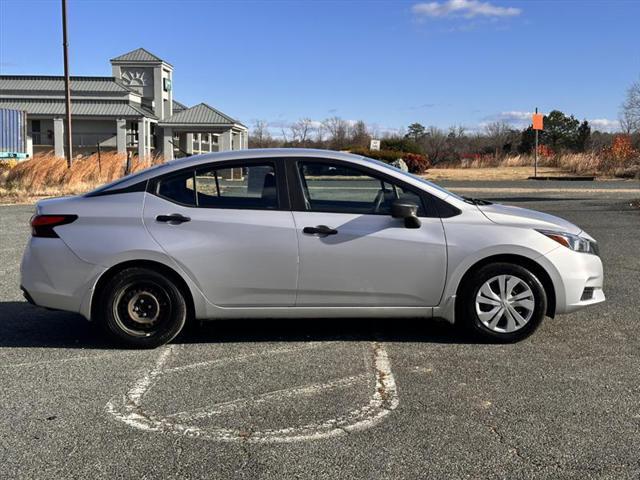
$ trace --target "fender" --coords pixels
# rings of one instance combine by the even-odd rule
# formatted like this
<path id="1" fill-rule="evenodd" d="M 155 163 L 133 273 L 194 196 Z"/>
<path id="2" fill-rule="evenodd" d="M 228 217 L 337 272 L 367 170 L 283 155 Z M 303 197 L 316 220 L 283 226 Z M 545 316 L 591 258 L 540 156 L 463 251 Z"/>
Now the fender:
<path id="1" fill-rule="evenodd" d="M 92 273 L 90 282 L 88 282 L 89 286 L 84 294 L 79 313 L 89 320 L 91 320 L 91 314 L 95 291 L 100 279 L 114 268 L 127 263 L 135 264 L 135 262 L 142 262 L 147 261 L 159 264 L 171 270 L 183 280 L 189 289 L 194 305 L 195 318 L 199 319 L 206 318 L 208 309 L 206 304 L 208 303 L 199 287 L 185 271 L 170 257 L 162 252 L 150 250 L 132 250 L 120 254 L 110 258 L 108 262 L 103 262 L 103 265 L 97 265 Z"/>

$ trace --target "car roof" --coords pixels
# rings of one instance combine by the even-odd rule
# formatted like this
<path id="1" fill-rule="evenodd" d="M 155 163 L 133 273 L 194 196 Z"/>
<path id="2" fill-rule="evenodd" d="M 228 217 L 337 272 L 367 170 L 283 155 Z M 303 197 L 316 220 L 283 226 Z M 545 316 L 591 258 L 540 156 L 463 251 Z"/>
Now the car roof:
<path id="1" fill-rule="evenodd" d="M 399 179 L 412 184 L 441 198 L 448 197 L 448 192 L 426 182 L 410 178 L 401 172 L 393 172 L 394 169 L 384 168 L 378 163 L 366 157 L 345 152 L 319 149 L 283 148 L 268 148 L 264 149 L 248 149 L 202 154 L 169 161 L 132 174 L 105 185 L 90 193 L 89 195 L 115 190 L 125 189 L 140 182 L 182 169 L 221 161 L 261 158 L 299 158 L 304 157 L 341 160 L 391 174 Z"/>

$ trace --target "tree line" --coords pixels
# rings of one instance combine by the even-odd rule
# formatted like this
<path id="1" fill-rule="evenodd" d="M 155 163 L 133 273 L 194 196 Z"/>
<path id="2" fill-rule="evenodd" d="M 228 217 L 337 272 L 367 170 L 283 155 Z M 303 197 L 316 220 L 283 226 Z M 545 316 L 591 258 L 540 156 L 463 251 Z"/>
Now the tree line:
<path id="1" fill-rule="evenodd" d="M 381 135 L 362 121 L 350 122 L 336 116 L 318 122 L 305 117 L 280 129 L 280 135 L 274 136 L 267 121 L 256 121 L 249 136 L 251 148 L 283 147 L 297 147 L 339 150 L 358 150 L 367 149 L 372 138 L 381 138 L 381 148 L 385 150 L 425 155 L 431 164 L 489 155 L 499 158 L 515 154 L 532 154 L 535 147 L 535 132 L 531 126 L 519 129 L 504 121 L 489 122 L 480 129 L 472 131 L 462 126 L 456 126 L 445 129 L 434 126 L 425 126 L 418 122 L 410 124 L 405 131 L 394 133 L 387 132 Z M 581 121 L 559 110 L 553 110 L 544 116 L 544 130 L 539 133 L 539 148 L 544 154 L 577 153 L 600 150 L 611 145 L 616 134 L 594 130 L 587 120 Z M 636 149 L 640 149 L 640 81 L 636 81 L 629 87 L 620 110 L 620 132 L 628 136 Z"/>

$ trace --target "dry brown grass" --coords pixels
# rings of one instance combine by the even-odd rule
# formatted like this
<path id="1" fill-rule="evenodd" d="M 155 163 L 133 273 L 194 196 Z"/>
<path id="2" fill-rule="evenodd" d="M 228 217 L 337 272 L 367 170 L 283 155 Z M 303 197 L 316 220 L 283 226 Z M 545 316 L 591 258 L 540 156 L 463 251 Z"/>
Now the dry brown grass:
<path id="1" fill-rule="evenodd" d="M 97 154 L 75 159 L 71 168 L 67 168 L 66 161 L 51 154 L 36 155 L 31 159 L 20 163 L 3 173 L 0 177 L 0 199 L 6 203 L 27 203 L 42 197 L 80 194 L 91 190 L 105 183 L 118 179 L 125 175 L 126 155 L 108 152 L 100 154 L 100 161 Z M 141 170 L 161 161 L 158 157 L 145 161 L 139 161 L 137 156 L 132 158 L 132 173 Z"/>
<path id="2" fill-rule="evenodd" d="M 498 181 L 525 180 L 534 174 L 533 166 L 503 166 L 502 167 L 472 168 L 436 168 L 430 169 L 422 175 L 426 179 L 434 181 Z M 538 175 L 545 176 L 564 176 L 571 175 L 571 173 L 558 168 L 550 167 L 538 167 Z"/>
<path id="3" fill-rule="evenodd" d="M 593 152 L 585 153 L 563 154 L 546 157 L 539 157 L 538 162 L 539 172 L 544 172 L 546 168 L 552 169 L 554 176 L 562 173 L 606 177 L 622 177 L 627 178 L 640 177 L 640 158 L 634 157 L 619 159 Z M 516 155 L 500 158 L 496 158 L 490 155 L 475 159 L 463 160 L 455 163 L 447 162 L 438 164 L 428 171 L 427 176 L 433 171 L 435 176 L 439 170 L 473 170 L 513 168 L 514 176 L 509 179 L 516 179 L 518 175 L 518 167 L 527 167 L 532 170 L 534 163 L 534 157 L 527 155 Z M 484 176 L 481 172 L 477 176 Z M 508 171 L 502 172 L 507 175 Z"/>

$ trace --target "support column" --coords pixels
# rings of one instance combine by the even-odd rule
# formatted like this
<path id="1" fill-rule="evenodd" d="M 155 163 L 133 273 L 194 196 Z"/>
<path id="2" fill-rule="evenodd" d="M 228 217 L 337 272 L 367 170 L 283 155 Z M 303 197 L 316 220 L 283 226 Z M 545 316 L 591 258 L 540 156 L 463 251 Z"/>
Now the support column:
<path id="1" fill-rule="evenodd" d="M 242 135 L 243 141 L 243 149 L 248 149 L 248 131 L 244 131 Z"/>
<path id="2" fill-rule="evenodd" d="M 184 149 L 187 154 L 189 155 L 193 155 L 193 133 L 187 133 L 186 135 L 185 133 L 186 148 Z"/>
<path id="3" fill-rule="evenodd" d="M 232 131 L 229 129 L 219 135 L 218 140 L 219 152 L 232 150 Z"/>
<path id="4" fill-rule="evenodd" d="M 207 134 L 208 136 L 209 152 L 212 152 L 213 150 L 213 135 L 210 133 Z"/>
<path id="5" fill-rule="evenodd" d="M 138 121 L 138 155 L 140 160 L 145 159 L 147 152 L 147 123 L 144 117 Z"/>
<path id="6" fill-rule="evenodd" d="M 202 153 L 202 135 L 201 133 L 197 133 L 197 139 L 198 149 L 198 153 Z"/>
<path id="7" fill-rule="evenodd" d="M 54 118 L 54 155 L 57 157 L 65 157 L 64 140 L 64 118 Z"/>
<path id="8" fill-rule="evenodd" d="M 188 153 L 187 140 L 187 134 L 185 133 L 179 133 L 179 146 L 180 154 L 181 156 L 186 154 L 187 151 Z"/>
<path id="9" fill-rule="evenodd" d="M 151 122 L 147 120 L 147 140 L 146 145 L 148 158 L 150 158 L 152 152 L 153 138 L 151 131 Z"/>
<path id="10" fill-rule="evenodd" d="M 29 158 L 33 158 L 33 140 L 31 136 L 27 136 L 27 140 L 26 153 L 28 157 Z"/>
<path id="11" fill-rule="evenodd" d="M 123 154 L 126 153 L 126 119 L 116 119 L 116 141 L 117 153 Z"/>
<path id="12" fill-rule="evenodd" d="M 174 147 L 172 142 L 173 140 L 173 129 L 168 127 L 163 128 L 162 139 L 163 137 L 162 147 L 164 160 L 167 161 L 173 160 L 174 156 Z"/>

